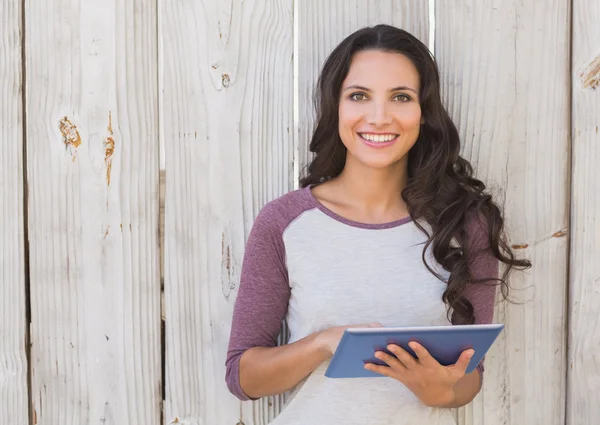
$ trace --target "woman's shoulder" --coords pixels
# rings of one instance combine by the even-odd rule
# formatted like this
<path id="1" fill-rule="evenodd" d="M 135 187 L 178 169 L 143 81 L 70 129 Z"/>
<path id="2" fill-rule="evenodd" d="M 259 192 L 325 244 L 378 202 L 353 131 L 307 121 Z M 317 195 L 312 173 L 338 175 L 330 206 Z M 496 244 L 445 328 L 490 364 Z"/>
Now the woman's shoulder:
<path id="1" fill-rule="evenodd" d="M 316 202 L 308 187 L 290 191 L 285 194 L 273 199 L 265 204 L 261 209 L 255 220 L 254 226 L 267 227 L 272 230 L 282 233 L 289 225 L 292 222 L 305 211 L 309 210 L 316 207 Z"/>

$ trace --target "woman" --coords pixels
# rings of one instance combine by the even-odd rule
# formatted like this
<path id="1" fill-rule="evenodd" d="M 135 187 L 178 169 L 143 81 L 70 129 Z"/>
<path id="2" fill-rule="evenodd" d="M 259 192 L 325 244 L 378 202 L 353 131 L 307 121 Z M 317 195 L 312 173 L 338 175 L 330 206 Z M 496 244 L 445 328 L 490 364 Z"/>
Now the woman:
<path id="1" fill-rule="evenodd" d="M 438 69 L 426 46 L 405 31 L 384 24 L 357 31 L 344 40 L 326 60 L 318 85 L 318 120 L 309 149 L 316 154 L 300 184 L 301 188 L 267 204 L 257 217 L 247 243 L 228 352 L 226 381 L 231 392 L 244 401 L 292 390 L 290 399 L 274 424 L 454 424 L 449 408 L 470 403 L 482 386 L 483 364 L 470 374 L 464 374 L 473 350 L 464 351 L 456 364 L 445 368 L 435 361 L 423 346 L 415 346 L 416 359 L 398 346 L 388 347 L 396 356 L 376 353 L 388 366 L 365 365 L 388 379 L 329 379 L 323 375 L 346 327 L 471 324 L 491 323 L 497 285 L 507 294 L 507 277 L 512 267 L 529 267 L 528 261 L 516 260 L 502 236 L 504 221 L 482 182 L 472 177 L 471 165 L 459 155 L 459 135 L 441 102 Z M 288 345 L 275 346 L 283 319 L 287 320 L 290 336 Z M 506 265 L 499 279 L 499 263 Z"/>

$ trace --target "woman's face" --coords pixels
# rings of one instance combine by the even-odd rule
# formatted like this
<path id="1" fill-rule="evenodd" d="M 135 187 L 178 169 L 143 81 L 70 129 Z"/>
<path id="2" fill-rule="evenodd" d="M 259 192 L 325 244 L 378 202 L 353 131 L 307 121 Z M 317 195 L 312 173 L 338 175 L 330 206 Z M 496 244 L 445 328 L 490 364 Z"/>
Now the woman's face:
<path id="1" fill-rule="evenodd" d="M 421 120 L 421 109 L 419 99 L 419 74 L 413 63 L 403 54 L 370 50 L 357 52 L 353 57 L 348 74 L 342 85 L 339 109 L 339 131 L 341 139 L 348 150 L 346 164 L 350 161 L 356 161 L 370 168 L 386 168 L 396 165 L 404 158 L 415 143 L 419 135 Z"/>

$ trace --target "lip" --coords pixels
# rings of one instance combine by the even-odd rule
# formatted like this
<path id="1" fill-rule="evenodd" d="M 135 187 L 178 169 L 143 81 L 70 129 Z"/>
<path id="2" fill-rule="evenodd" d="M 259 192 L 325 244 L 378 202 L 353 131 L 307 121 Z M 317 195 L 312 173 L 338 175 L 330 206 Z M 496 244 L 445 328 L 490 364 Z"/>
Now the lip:
<path id="1" fill-rule="evenodd" d="M 398 139 L 400 135 L 398 135 L 393 139 L 387 142 L 373 142 L 366 139 L 362 137 L 360 133 L 357 133 L 358 137 L 362 140 L 362 142 L 371 147 L 380 148 L 387 147 L 394 144 Z M 395 134 L 393 133 L 376 133 L 370 132 L 368 134 L 384 135 Z"/>

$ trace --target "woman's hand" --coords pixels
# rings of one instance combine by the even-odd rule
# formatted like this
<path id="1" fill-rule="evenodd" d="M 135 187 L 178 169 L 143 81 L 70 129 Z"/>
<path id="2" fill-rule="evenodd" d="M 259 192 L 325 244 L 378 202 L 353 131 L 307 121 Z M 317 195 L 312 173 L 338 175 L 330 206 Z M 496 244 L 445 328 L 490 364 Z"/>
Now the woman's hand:
<path id="1" fill-rule="evenodd" d="M 322 331 L 317 334 L 317 343 L 320 349 L 328 353 L 329 356 L 333 356 L 335 352 L 343 334 L 346 329 L 353 328 L 365 328 L 382 327 L 381 323 L 373 323 L 369 324 L 361 324 L 346 326 L 331 327 Z"/>
<path id="2" fill-rule="evenodd" d="M 418 356 L 417 360 L 409 353 L 397 345 L 390 345 L 386 348 L 396 356 L 391 356 L 385 352 L 377 351 L 374 356 L 390 366 L 383 366 L 367 363 L 364 368 L 372 371 L 398 380 L 414 393 L 425 405 L 432 407 L 447 407 L 455 403 L 457 397 L 455 392 L 458 382 L 465 376 L 465 372 L 474 353 L 473 349 L 465 350 L 454 365 L 448 366 L 442 366 L 434 359 L 424 347 L 414 341 L 408 344 Z"/>

